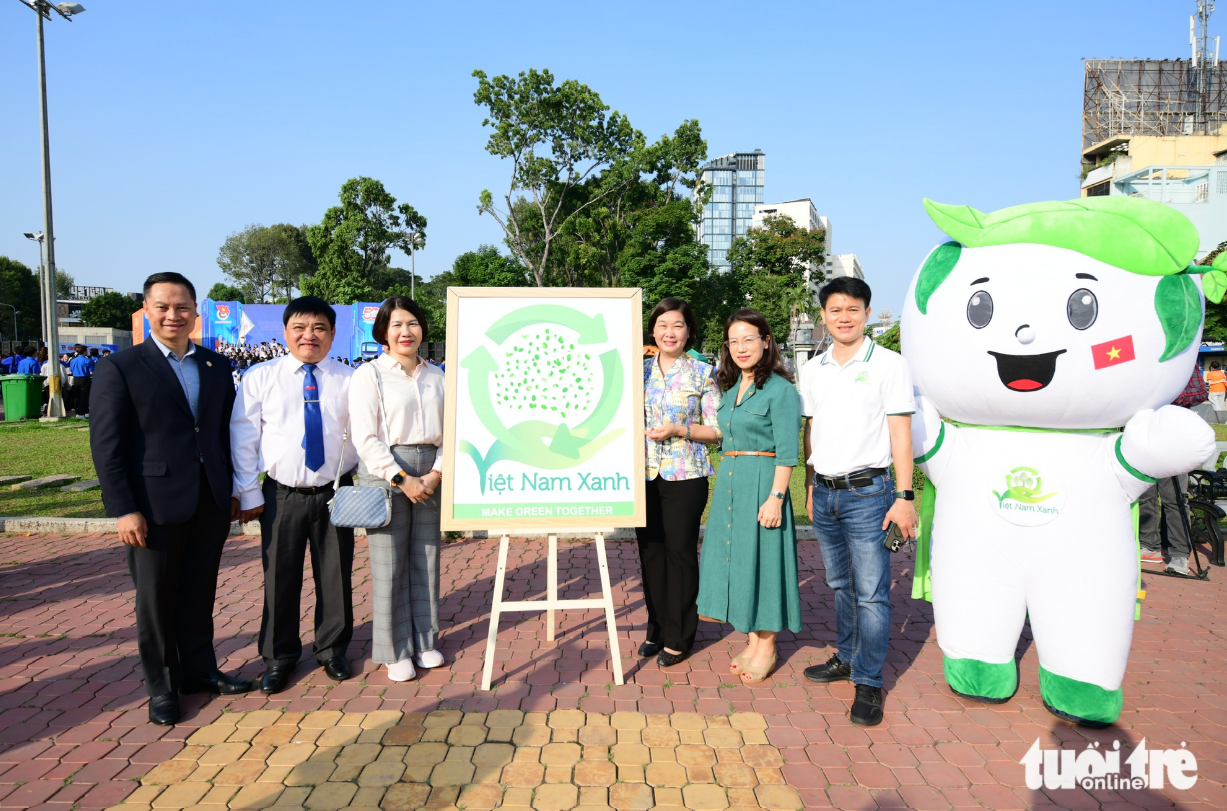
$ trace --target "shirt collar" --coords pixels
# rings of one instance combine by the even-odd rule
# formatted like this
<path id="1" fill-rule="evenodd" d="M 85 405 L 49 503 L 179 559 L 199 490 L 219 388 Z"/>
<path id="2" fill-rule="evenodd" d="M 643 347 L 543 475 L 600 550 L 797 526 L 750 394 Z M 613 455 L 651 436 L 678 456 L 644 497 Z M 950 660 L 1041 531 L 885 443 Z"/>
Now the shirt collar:
<path id="1" fill-rule="evenodd" d="M 867 362 L 870 358 L 876 345 L 871 338 L 866 337 L 863 342 L 861 348 L 855 356 L 849 360 L 849 363 L 856 362 Z M 820 364 L 825 365 L 831 363 L 835 363 L 832 356 L 834 344 L 819 357 Z"/>
<path id="2" fill-rule="evenodd" d="M 151 334 L 151 338 L 165 357 L 169 357 L 173 354 L 173 350 L 167 346 Z M 196 345 L 193 341 L 189 341 L 188 349 L 184 356 L 185 359 L 194 355 L 196 350 Z"/>
<path id="3" fill-rule="evenodd" d="M 383 352 L 376 358 L 375 363 L 380 364 L 384 368 L 390 371 L 396 371 L 410 378 L 418 378 L 424 373 L 425 367 L 429 365 L 427 361 L 419 356 L 418 361 L 412 373 L 407 373 L 399 363 L 393 359 L 389 353 Z"/>
<path id="4" fill-rule="evenodd" d="M 286 363 L 290 364 L 291 372 L 297 372 L 306 364 L 287 352 L 287 354 L 282 357 Z M 336 362 L 330 357 L 326 357 L 315 364 L 317 371 L 327 373 L 331 371 L 331 365 Z"/>

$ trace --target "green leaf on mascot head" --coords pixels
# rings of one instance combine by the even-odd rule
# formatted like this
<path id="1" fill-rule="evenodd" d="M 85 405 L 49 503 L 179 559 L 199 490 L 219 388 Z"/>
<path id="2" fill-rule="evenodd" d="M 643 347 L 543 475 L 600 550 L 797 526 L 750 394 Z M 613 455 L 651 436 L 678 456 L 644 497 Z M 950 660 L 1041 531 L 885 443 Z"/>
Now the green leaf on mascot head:
<path id="1" fill-rule="evenodd" d="M 1201 326 L 1203 313 L 1201 299 L 1195 281 L 1186 274 L 1166 276 L 1159 280 L 1155 294 L 1155 307 L 1165 335 L 1165 349 L 1159 360 L 1163 362 L 1174 357 L 1188 347 L 1196 337 Z"/>
<path id="2" fill-rule="evenodd" d="M 958 242 L 948 242 L 938 246 L 932 251 L 919 272 L 916 284 L 915 295 L 917 306 L 921 314 L 927 314 L 927 303 L 932 294 L 948 276 L 960 258 L 962 247 Z"/>
<path id="3" fill-rule="evenodd" d="M 926 199 L 923 204 L 936 225 L 949 236 L 970 248 L 1023 243 L 1045 245 L 1072 250 L 1126 271 L 1149 276 L 1167 276 L 1183 272 L 1197 253 L 1200 240 L 1196 229 L 1188 218 L 1172 207 L 1145 199 L 1122 196 L 1102 196 L 1074 200 L 1032 203 L 1010 207 L 986 214 L 968 206 L 940 204 Z"/>
<path id="4" fill-rule="evenodd" d="M 1202 275 L 1202 288 L 1206 299 L 1216 304 L 1222 301 L 1227 290 L 1227 272 L 1216 268 L 1207 272 Z"/>

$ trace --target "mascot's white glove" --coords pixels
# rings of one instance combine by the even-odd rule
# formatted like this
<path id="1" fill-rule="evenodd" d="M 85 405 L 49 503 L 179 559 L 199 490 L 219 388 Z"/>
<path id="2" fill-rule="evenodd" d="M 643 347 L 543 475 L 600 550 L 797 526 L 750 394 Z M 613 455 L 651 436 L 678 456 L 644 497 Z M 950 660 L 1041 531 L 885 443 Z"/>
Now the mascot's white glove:
<path id="1" fill-rule="evenodd" d="M 1209 459 L 1216 449 L 1214 429 L 1199 416 L 1186 408 L 1168 405 L 1158 409 L 1137 412 L 1125 425 L 1119 451 L 1127 464 L 1143 474 L 1159 479 L 1187 473 L 1198 468 Z"/>

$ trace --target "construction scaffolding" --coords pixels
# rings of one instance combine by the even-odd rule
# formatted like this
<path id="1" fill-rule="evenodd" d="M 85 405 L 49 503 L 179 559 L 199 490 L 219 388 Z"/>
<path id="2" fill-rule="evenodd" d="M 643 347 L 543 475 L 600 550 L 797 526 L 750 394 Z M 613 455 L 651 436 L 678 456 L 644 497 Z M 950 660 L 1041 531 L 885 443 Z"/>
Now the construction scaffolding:
<path id="1" fill-rule="evenodd" d="M 1227 133 L 1227 64 L 1197 64 L 1192 60 L 1139 60 L 1093 59 L 1085 62 L 1083 125 L 1083 151 L 1121 135 L 1136 136 L 1217 135 Z"/>

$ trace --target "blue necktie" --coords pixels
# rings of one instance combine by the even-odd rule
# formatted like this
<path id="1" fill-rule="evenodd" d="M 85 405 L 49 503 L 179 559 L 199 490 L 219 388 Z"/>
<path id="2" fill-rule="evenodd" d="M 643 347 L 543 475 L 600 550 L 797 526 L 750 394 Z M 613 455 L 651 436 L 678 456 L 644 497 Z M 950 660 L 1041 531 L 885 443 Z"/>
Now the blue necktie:
<path id="1" fill-rule="evenodd" d="M 305 431 L 302 446 L 305 450 L 305 462 L 308 469 L 318 471 L 325 462 L 322 416 L 319 398 L 319 390 L 314 373 L 316 364 L 304 364 L 303 368 L 305 372 L 303 393 L 304 401 L 304 417 Z"/>

